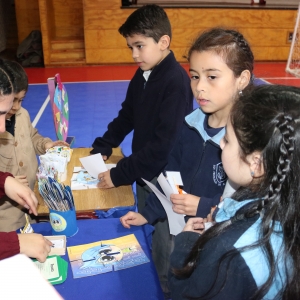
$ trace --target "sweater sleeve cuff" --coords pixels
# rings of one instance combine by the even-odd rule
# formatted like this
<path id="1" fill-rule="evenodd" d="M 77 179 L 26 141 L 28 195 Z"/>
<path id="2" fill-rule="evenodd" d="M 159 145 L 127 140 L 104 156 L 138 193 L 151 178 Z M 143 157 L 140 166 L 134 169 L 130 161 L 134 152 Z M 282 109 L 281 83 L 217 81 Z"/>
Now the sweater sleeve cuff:
<path id="1" fill-rule="evenodd" d="M 5 186 L 4 188 L 5 184 L 6 178 L 10 176 L 13 177 L 14 177 L 11 173 L 5 172 L 0 172 L 0 198 L 5 195 Z"/>
<path id="2" fill-rule="evenodd" d="M 0 259 L 2 259 L 10 257 L 19 253 L 20 253 L 20 248 L 19 241 L 17 233 L 13 231 L 13 232 L 4 233 L 6 232 L 0 233 L 0 236 L 1 240 L 0 245 L 1 245 L 0 250 Z"/>
<path id="3" fill-rule="evenodd" d="M 147 220 L 149 224 L 153 225 L 158 219 L 167 219 L 167 216 L 164 209 L 163 208 L 161 212 L 165 214 L 161 215 L 157 215 L 157 212 L 153 210 L 148 206 L 144 206 L 146 207 L 142 210 L 141 215 Z"/>
<path id="4" fill-rule="evenodd" d="M 196 215 L 197 217 L 206 218 L 207 216 L 210 212 L 212 207 L 213 207 L 219 204 L 220 203 L 221 195 L 222 194 L 218 194 L 213 197 L 214 198 L 201 197 L 198 207 Z"/>

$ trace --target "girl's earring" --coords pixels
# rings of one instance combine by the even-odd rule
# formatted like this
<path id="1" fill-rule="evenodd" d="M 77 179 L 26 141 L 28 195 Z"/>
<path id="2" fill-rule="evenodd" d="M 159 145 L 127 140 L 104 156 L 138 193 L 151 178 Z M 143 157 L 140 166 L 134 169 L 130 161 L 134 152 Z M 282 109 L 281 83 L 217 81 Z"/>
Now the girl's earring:
<path id="1" fill-rule="evenodd" d="M 254 178 L 254 174 L 255 174 L 252 170 L 250 173 L 252 178 L 253 176 Z"/>
<path id="2" fill-rule="evenodd" d="M 243 91 L 241 89 L 239 92 L 240 97 L 241 96 L 243 95 Z"/>

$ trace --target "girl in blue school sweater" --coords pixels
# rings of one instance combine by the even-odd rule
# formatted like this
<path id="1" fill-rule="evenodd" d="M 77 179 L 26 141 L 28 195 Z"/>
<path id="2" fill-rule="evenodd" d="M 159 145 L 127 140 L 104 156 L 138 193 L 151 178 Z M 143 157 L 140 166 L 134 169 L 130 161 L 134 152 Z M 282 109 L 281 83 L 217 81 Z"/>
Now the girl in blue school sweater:
<path id="1" fill-rule="evenodd" d="M 221 28 L 213 28 L 201 34 L 196 40 L 190 49 L 188 55 L 192 91 L 196 100 L 200 107 L 187 116 L 179 138 L 176 143 L 168 159 L 167 171 L 180 171 L 184 185 L 183 189 L 188 194 L 171 194 L 171 200 L 173 204 L 173 211 L 190 216 L 206 217 L 212 207 L 219 203 L 227 178 L 224 172 L 221 160 L 221 150 L 219 144 L 225 132 L 224 126 L 226 125 L 230 110 L 237 97 L 251 81 L 254 57 L 248 43 L 239 32 Z M 169 257 L 173 247 L 173 237 L 170 236 L 167 225 L 162 233 L 153 235 L 153 257 L 159 274 L 163 289 L 167 294 L 167 275 L 169 264 Z M 153 192 L 147 199 L 145 209 L 140 213 L 130 212 L 121 218 L 122 225 L 128 228 L 132 225 L 142 225 L 146 223 L 154 223 L 167 218 L 165 210 Z"/>
<path id="2" fill-rule="evenodd" d="M 300 223 L 299 207 L 300 203 L 300 162 L 300 112 L 300 89 L 295 87 L 266 85 L 257 87 L 243 96 L 235 103 L 228 121 L 224 138 L 221 143 L 223 166 L 230 180 L 241 187 L 229 198 L 225 198 L 219 206 L 216 216 L 216 224 L 205 232 L 198 231 L 204 227 L 202 218 L 190 218 L 182 232 L 176 236 L 174 251 L 171 256 L 170 286 L 173 300 L 188 299 L 238 299 L 300 299 L 300 257 L 299 253 L 300 237 L 299 233 Z"/>

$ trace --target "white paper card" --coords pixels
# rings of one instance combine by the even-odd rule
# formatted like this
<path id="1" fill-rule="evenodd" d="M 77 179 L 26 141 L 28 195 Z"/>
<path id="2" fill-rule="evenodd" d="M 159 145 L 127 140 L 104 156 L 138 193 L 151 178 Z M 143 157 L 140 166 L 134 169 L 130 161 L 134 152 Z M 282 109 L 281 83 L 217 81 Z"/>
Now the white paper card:
<path id="1" fill-rule="evenodd" d="M 50 280 L 59 276 L 59 272 L 58 268 L 57 259 L 56 257 L 50 257 L 52 258 L 47 258 L 47 260 L 43 263 L 36 261 L 34 263 L 41 273 L 44 278 L 48 280 Z"/>
<path id="2" fill-rule="evenodd" d="M 174 194 L 178 194 L 179 193 L 177 187 L 178 185 L 183 186 L 183 184 L 180 172 L 170 171 L 166 171 L 167 181 L 168 179 L 169 185 L 170 185 L 172 189 Z"/>
<path id="3" fill-rule="evenodd" d="M 164 195 L 151 183 L 144 179 L 143 180 L 155 194 L 158 198 L 162 204 L 165 210 L 168 217 L 169 226 L 170 234 L 175 235 L 179 234 L 181 232 L 185 225 L 184 215 L 175 213 L 172 208 L 172 204 L 170 200 L 170 198 L 168 198 Z M 160 176 L 162 175 L 163 177 L 162 173 Z"/>
<path id="4" fill-rule="evenodd" d="M 107 171 L 107 168 L 103 160 L 102 155 L 98 153 L 99 154 L 96 154 L 85 157 L 80 158 L 80 161 L 87 172 L 93 177 L 97 179 L 98 178 L 98 174 L 103 172 Z"/>

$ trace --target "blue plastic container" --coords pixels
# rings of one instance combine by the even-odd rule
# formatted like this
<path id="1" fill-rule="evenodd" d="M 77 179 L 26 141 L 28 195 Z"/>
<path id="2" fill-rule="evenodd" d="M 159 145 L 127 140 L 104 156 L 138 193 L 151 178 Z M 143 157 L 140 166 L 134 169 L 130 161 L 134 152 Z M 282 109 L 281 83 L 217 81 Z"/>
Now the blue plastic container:
<path id="1" fill-rule="evenodd" d="M 50 209 L 50 215 L 49 213 L 51 228 L 52 226 L 52 234 L 55 235 L 65 235 L 68 237 L 70 237 L 76 234 L 78 230 L 76 218 L 76 214 L 75 209 L 72 209 L 68 211 L 58 211 Z"/>

